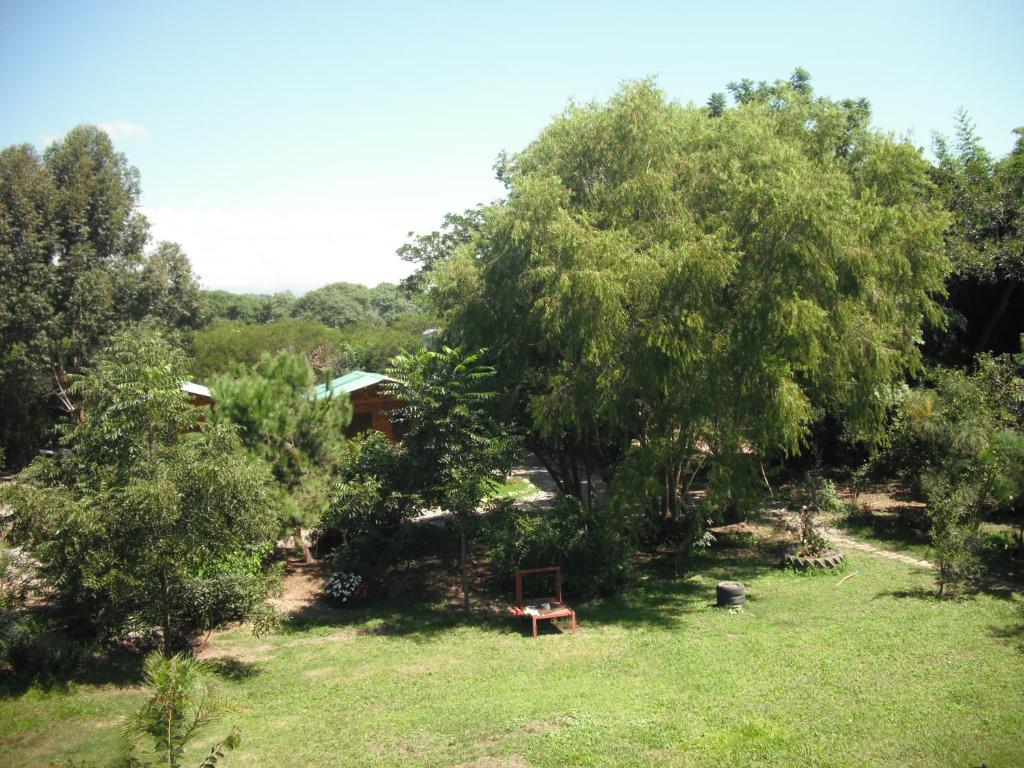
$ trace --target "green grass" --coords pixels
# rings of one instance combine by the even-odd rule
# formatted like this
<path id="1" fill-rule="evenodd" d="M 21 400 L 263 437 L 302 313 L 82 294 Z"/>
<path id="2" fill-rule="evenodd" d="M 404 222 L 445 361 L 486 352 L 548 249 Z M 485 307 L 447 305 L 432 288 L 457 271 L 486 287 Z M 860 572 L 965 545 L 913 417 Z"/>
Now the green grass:
<path id="1" fill-rule="evenodd" d="M 733 549 L 708 556 L 693 575 L 679 577 L 652 565 L 629 594 L 577 606 L 581 631 L 575 637 L 552 630 L 534 642 L 519 625 L 499 615 L 467 621 L 438 605 L 393 605 L 313 616 L 272 637 L 254 638 L 241 628 L 215 636 L 213 650 L 228 659 L 219 687 L 229 710 L 222 724 L 199 741 L 205 745 L 237 723 L 243 745 L 224 762 L 229 766 L 570 766 L 574 765 L 697 766 L 1016 766 L 1024 764 L 1024 620 L 1020 596 L 985 592 L 966 599 L 940 601 L 932 597 L 930 575 L 906 565 L 851 552 L 844 585 L 837 574 L 806 576 L 775 568 L 775 554 Z M 102 759 L 117 749 L 117 720 L 141 701 L 128 670 L 111 682 L 79 682 L 59 690 L 31 690 L 0 698 L 0 765 L 44 764 L 54 758 Z M 711 607 L 716 581 L 729 576 L 748 583 L 748 607 L 735 613 Z"/>
<path id="2" fill-rule="evenodd" d="M 861 511 L 856 514 L 837 519 L 834 524 L 855 538 L 884 549 L 900 552 L 925 560 L 934 561 L 936 553 L 930 542 L 928 533 L 922 530 L 920 523 L 895 514 L 883 515 Z M 1024 553 L 1014 537 L 1015 528 L 1004 524 L 982 523 L 980 530 L 978 554 L 983 574 L 998 579 L 1004 579 L 1024 585 Z"/>
<path id="3" fill-rule="evenodd" d="M 835 521 L 837 526 L 852 536 L 881 548 L 904 553 L 921 559 L 930 560 L 933 554 L 928 534 L 898 515 L 882 515 L 866 513 L 861 511 L 854 515 L 839 518 Z"/>
<path id="4" fill-rule="evenodd" d="M 508 499 L 516 499 L 528 496 L 538 491 L 537 487 L 527 479 L 519 477 L 514 478 L 507 478 L 504 482 L 498 483 L 494 483 L 491 490 L 488 494 L 488 498 L 497 499 L 507 498 Z"/>

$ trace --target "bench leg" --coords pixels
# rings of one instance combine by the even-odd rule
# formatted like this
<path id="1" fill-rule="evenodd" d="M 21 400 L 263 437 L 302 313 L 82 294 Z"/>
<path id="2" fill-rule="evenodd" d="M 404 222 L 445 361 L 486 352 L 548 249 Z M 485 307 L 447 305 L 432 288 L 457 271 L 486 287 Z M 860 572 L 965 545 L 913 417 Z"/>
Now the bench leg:
<path id="1" fill-rule="evenodd" d="M 576 617 L 574 611 L 571 616 L 572 624 L 572 633 L 575 635 L 577 631 L 576 621 Z"/>
<path id="2" fill-rule="evenodd" d="M 532 635 L 535 640 L 538 636 L 538 625 L 537 618 L 535 615 L 532 619 Z"/>

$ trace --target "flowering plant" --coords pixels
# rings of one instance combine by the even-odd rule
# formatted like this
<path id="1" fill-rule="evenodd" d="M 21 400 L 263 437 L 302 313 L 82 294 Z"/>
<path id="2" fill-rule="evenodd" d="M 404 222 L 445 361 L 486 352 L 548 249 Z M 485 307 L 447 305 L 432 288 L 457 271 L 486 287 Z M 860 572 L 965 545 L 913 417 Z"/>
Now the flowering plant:
<path id="1" fill-rule="evenodd" d="M 354 595 L 361 596 L 365 589 L 361 590 L 362 581 L 362 577 L 353 573 L 338 572 L 333 574 L 324 586 L 324 592 L 327 596 L 340 602 L 344 602 Z"/>

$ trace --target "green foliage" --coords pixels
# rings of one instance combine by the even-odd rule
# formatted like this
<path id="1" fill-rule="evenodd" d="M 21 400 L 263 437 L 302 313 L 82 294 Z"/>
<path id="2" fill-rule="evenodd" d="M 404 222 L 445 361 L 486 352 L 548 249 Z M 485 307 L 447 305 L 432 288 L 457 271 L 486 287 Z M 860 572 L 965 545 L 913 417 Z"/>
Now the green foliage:
<path id="1" fill-rule="evenodd" d="M 344 353 L 340 358 L 343 362 L 341 369 L 354 370 L 379 371 L 386 370 L 392 358 L 404 350 L 414 350 L 422 347 L 422 332 L 436 325 L 436 320 L 427 314 L 411 313 L 396 318 L 387 326 L 375 322 L 363 323 L 346 328 L 343 332 L 344 343 L 343 347 Z"/>
<path id="2" fill-rule="evenodd" d="M 813 557 L 822 554 L 828 547 L 828 542 L 823 536 L 817 524 L 817 520 L 822 513 L 837 515 L 844 513 L 846 509 L 838 494 L 832 481 L 822 477 L 817 473 L 813 472 L 808 475 L 800 486 L 794 500 L 799 522 L 799 536 L 800 544 L 799 555 Z"/>
<path id="3" fill-rule="evenodd" d="M 340 282 L 330 284 L 306 293 L 295 302 L 293 309 L 294 317 L 313 319 L 329 327 L 340 328 L 368 319 L 370 312 L 370 290 L 363 285 Z"/>
<path id="4" fill-rule="evenodd" d="M 324 376 L 336 375 L 353 370 L 381 371 L 385 369 L 391 358 L 403 349 L 414 349 L 421 346 L 421 333 L 436 323 L 428 316 L 420 314 L 407 314 L 397 318 L 389 325 L 372 322 L 365 322 L 338 330 L 309 319 L 283 319 L 263 324 L 228 321 L 217 322 L 198 331 L 192 340 L 193 358 L 192 372 L 199 379 L 228 372 L 235 365 L 254 366 L 264 353 L 288 352 L 305 356 L 317 373 Z"/>
<path id="5" fill-rule="evenodd" d="M 47 682 L 56 681 L 76 672 L 82 667 L 91 650 L 89 646 L 63 635 L 42 618 L 31 613 L 25 604 L 33 580 L 31 559 L 23 553 L 18 553 L 0 542 L 0 681 L 14 680 Z"/>
<path id="6" fill-rule="evenodd" d="M 953 587 L 977 575 L 980 569 L 977 526 L 972 521 L 973 489 L 964 485 L 954 486 L 938 480 L 929 487 L 929 503 L 927 509 L 931 536 L 937 568 L 938 593 L 942 597 L 948 588 Z"/>
<path id="7" fill-rule="evenodd" d="M 955 143 L 940 135 L 935 136 L 934 148 L 937 160 L 933 173 L 940 197 L 952 215 L 952 223 L 946 233 L 946 247 L 954 269 L 950 282 L 949 307 L 954 320 L 948 333 L 932 341 L 931 346 L 942 359 L 964 362 L 974 353 L 993 348 L 999 351 L 1008 351 L 1024 331 L 1019 315 L 1009 311 L 1024 279 L 1024 133 L 1019 129 L 1015 148 L 1005 157 L 996 161 L 984 148 L 968 115 L 962 110 L 957 114 Z"/>
<path id="8" fill-rule="evenodd" d="M 190 262 L 181 247 L 173 242 L 161 241 L 147 258 L 139 272 L 133 298 L 135 305 L 133 316 L 140 319 L 154 319 L 169 329 L 194 329 L 201 325 L 200 309 L 201 299 L 198 284 L 193 274 Z"/>
<path id="9" fill-rule="evenodd" d="M 229 425 L 234 428 L 249 451 L 269 464 L 278 486 L 273 505 L 283 530 L 297 530 L 297 537 L 302 541 L 302 529 L 316 526 L 327 511 L 329 503 L 331 475 L 342 458 L 345 428 L 351 420 L 351 408 L 347 397 L 314 398 L 310 396 L 316 380 L 313 371 L 303 357 L 283 352 L 273 356 L 265 353 L 252 369 L 237 368 L 233 373 L 216 378 L 213 384 L 217 407 L 211 417 L 212 423 Z"/>
<path id="10" fill-rule="evenodd" d="M 146 322 L 167 331 L 191 328 L 196 324 L 198 289 L 187 258 L 175 244 L 162 243 L 147 257 L 148 222 L 138 211 L 140 189 L 138 172 L 97 127 L 82 125 L 48 146 L 41 158 L 30 146 L 9 147 L 0 152 L 0 440 L 18 464 L 34 453 L 61 411 L 75 415 L 78 406 L 67 394 L 68 375 L 78 373 L 107 341 L 131 323 Z"/>
<path id="11" fill-rule="evenodd" d="M 202 326 L 210 325 L 220 321 L 234 321 L 242 323 L 268 323 L 289 317 L 295 300 L 291 292 L 281 292 L 270 295 L 237 294 L 221 290 L 204 290 L 202 294 Z"/>
<path id="12" fill-rule="evenodd" d="M 437 352 L 425 350 L 398 355 L 387 373 L 396 380 L 389 392 L 405 404 L 389 414 L 393 422 L 407 429 L 402 444 L 393 446 L 383 435 L 371 433 L 356 441 L 340 474 L 333 506 L 320 538 L 328 545 L 338 544 L 334 554 L 334 568 L 339 571 L 379 576 L 399 559 L 408 539 L 403 523 L 423 508 L 437 508 L 455 513 L 455 524 L 462 542 L 464 593 L 468 602 L 464 541 L 474 528 L 475 514 L 481 502 L 506 475 L 518 450 L 518 444 L 491 412 L 493 369 L 481 363 L 479 354 L 468 354 L 456 349 L 445 348 Z"/>
<path id="13" fill-rule="evenodd" d="M 963 579 L 976 570 L 980 522 L 998 510 L 1014 512 L 1024 494 L 1024 362 L 1020 356 L 981 356 L 973 373 L 952 369 L 936 369 L 930 373 L 929 386 L 905 392 L 896 411 L 887 444 L 875 460 L 878 467 L 899 472 L 912 488 L 927 499 L 927 513 L 930 532 L 939 562 L 939 589 Z"/>
<path id="14" fill-rule="evenodd" d="M 221 707 L 218 701 L 212 697 L 207 684 L 209 669 L 204 663 L 184 654 L 176 654 L 168 658 L 154 652 L 146 658 L 144 666 L 144 681 L 151 695 L 140 709 L 124 723 L 122 732 L 125 752 L 129 764 L 140 768 L 161 766 L 176 768 L 182 767 L 185 750 L 201 731 L 219 719 Z M 226 752 L 239 747 L 240 737 L 237 729 L 233 729 L 227 737 L 213 746 L 198 768 L 209 768 L 218 764 Z M 141 741 L 146 742 L 154 760 L 140 762 L 134 755 Z"/>
<path id="15" fill-rule="evenodd" d="M 205 379 L 214 375 L 227 373 L 234 366 L 255 366 L 264 354 L 286 352 L 297 355 L 311 356 L 319 350 L 323 370 L 334 371 L 343 367 L 345 356 L 343 337 L 338 331 L 311 320 L 283 319 L 264 324 L 229 321 L 217 322 L 196 332 L 192 342 L 193 356 L 192 371 L 197 378 Z"/>
<path id="16" fill-rule="evenodd" d="M 388 323 L 415 310 L 415 304 L 393 284 L 382 283 L 372 289 L 358 284 L 340 282 L 332 283 L 304 294 L 292 306 L 292 317 L 313 319 L 329 327 L 340 329 L 366 322 Z"/>
<path id="17" fill-rule="evenodd" d="M 631 558 L 636 551 L 636 542 L 624 516 L 613 508 L 591 507 L 572 497 L 563 497 L 553 507 L 535 506 L 518 507 L 511 499 L 492 501 L 489 513 L 484 519 L 483 534 L 489 556 L 496 571 L 509 584 L 516 570 L 555 565 L 561 565 L 565 589 L 575 595 L 588 596 L 613 593 L 628 577 Z"/>
<path id="18" fill-rule="evenodd" d="M 338 469 L 329 513 L 323 520 L 317 533 L 318 546 L 332 549 L 332 566 L 336 572 L 352 572 L 368 577 L 379 578 L 398 561 L 403 543 L 403 524 L 421 509 L 422 500 L 417 492 L 415 475 L 410 456 L 404 445 L 391 442 L 384 434 L 371 430 L 348 443 L 345 457 Z"/>
<path id="19" fill-rule="evenodd" d="M 426 503 L 451 511 L 462 517 L 472 515 L 495 482 L 505 478 L 518 452 L 518 444 L 503 424 L 494 417 L 492 407 L 495 370 L 482 362 L 483 351 L 469 354 L 462 350 L 445 347 L 439 351 L 424 350 L 398 355 L 387 373 L 397 381 L 390 386 L 390 393 L 404 402 L 404 407 L 391 412 L 392 421 L 407 428 L 404 444 L 418 471 L 418 485 Z"/>
<path id="20" fill-rule="evenodd" d="M 814 98 L 803 71 L 786 83 L 736 86 L 737 106 L 710 120 L 706 110 L 668 101 L 651 81 L 628 84 L 605 104 L 572 105 L 520 153 L 500 160 L 497 172 L 509 191 L 504 200 L 483 210 L 474 237 L 433 270 L 431 295 L 445 315 L 447 337 L 469 348 L 488 346 L 506 416 L 515 419 L 566 495 L 582 497 L 587 476 L 610 473 L 634 452 L 642 452 L 654 499 L 637 500 L 665 520 L 691 513 L 684 502 L 691 477 L 703 472 L 712 496 L 726 500 L 759 478 L 759 460 L 794 454 L 804 447 L 812 425 L 827 413 L 840 418 L 850 436 L 873 437 L 883 425 L 891 388 L 920 366 L 921 325 L 937 319 L 946 266 L 941 240 L 947 217 L 930 199 L 929 167 L 916 148 L 870 129 L 867 103 Z"/>
<path id="21" fill-rule="evenodd" d="M 440 263 L 452 257 L 457 249 L 470 243 L 484 218 L 482 206 L 460 214 L 450 213 L 444 216 L 440 229 L 424 235 L 416 235 L 412 232 L 407 233 L 410 241 L 400 247 L 396 253 L 402 260 L 418 265 L 416 271 L 402 281 L 401 287 L 413 294 L 422 293 L 429 290 L 433 273 Z"/>
<path id="22" fill-rule="evenodd" d="M 269 472 L 244 454 L 231 430 L 200 422 L 201 412 L 190 405 L 180 387 L 184 372 L 183 356 L 155 335 L 122 335 L 72 387 L 86 406 L 86 419 L 65 429 L 62 440 L 69 453 L 53 459 L 39 459 L 3 492 L 14 512 L 13 541 L 25 545 L 40 563 L 40 576 L 53 590 L 67 625 L 105 637 L 117 637 L 136 629 L 161 628 L 165 650 L 185 642 L 191 633 L 261 612 L 271 577 L 262 566 L 273 540 L 274 520 L 267 508 Z"/>
<path id="23" fill-rule="evenodd" d="M 973 519 L 979 520 L 997 509 L 1013 503 L 1024 491 L 1024 379 L 1021 359 L 1017 356 L 981 356 L 974 374 L 952 369 L 935 369 L 930 373 L 929 386 L 907 391 L 900 400 L 886 445 L 876 460 L 878 466 L 899 472 L 917 493 L 929 495 L 929 488 L 965 488 Z"/>

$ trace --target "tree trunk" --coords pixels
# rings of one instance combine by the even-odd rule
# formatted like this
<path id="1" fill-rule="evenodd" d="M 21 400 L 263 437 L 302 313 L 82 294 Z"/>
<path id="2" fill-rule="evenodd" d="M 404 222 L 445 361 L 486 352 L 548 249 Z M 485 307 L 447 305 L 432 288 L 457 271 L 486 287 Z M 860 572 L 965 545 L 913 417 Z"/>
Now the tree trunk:
<path id="1" fill-rule="evenodd" d="M 303 526 L 296 526 L 295 536 L 302 554 L 304 563 L 311 564 L 315 562 L 312 556 L 309 548 L 305 540 Z"/>
<path id="2" fill-rule="evenodd" d="M 1011 279 L 1004 289 L 999 301 L 988 320 L 976 348 L 976 352 L 984 351 L 988 344 L 996 325 L 1005 312 L 1018 285 L 1017 281 Z"/>
<path id="3" fill-rule="evenodd" d="M 469 598 L 468 568 L 466 538 L 464 527 L 460 526 L 460 544 L 461 574 L 464 610 L 468 616 L 470 611 Z"/>
<path id="4" fill-rule="evenodd" d="M 768 479 L 764 468 L 763 461 L 759 461 L 760 471 L 764 482 L 769 492 L 771 498 L 774 499 L 774 492 L 770 483 Z M 854 495 L 854 501 L 856 504 L 856 495 Z"/>
<path id="5" fill-rule="evenodd" d="M 161 571 L 160 578 L 161 589 L 162 629 L 162 650 L 165 657 L 170 657 L 171 627 L 170 604 L 169 588 L 165 572 Z"/>

